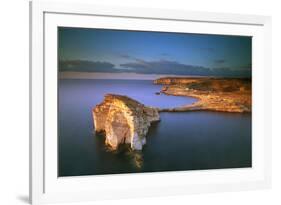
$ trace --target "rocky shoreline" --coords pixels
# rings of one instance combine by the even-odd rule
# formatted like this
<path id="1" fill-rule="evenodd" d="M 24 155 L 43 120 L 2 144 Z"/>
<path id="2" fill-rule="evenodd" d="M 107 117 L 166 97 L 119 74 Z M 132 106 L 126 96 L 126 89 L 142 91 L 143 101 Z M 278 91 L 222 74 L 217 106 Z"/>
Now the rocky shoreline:
<path id="1" fill-rule="evenodd" d="M 192 97 L 198 99 L 195 103 L 179 107 L 163 109 L 146 106 L 137 101 L 126 96 L 111 94 L 106 94 L 103 101 L 92 110 L 95 131 L 99 133 L 103 133 L 105 137 L 105 143 L 110 146 L 113 150 L 116 150 L 120 144 L 129 144 L 132 150 L 142 150 L 143 146 L 146 142 L 146 135 L 151 124 L 160 120 L 159 112 L 176 112 L 199 111 L 210 111 L 231 112 L 238 113 L 251 112 L 252 107 L 251 104 L 251 81 L 247 79 L 203 78 L 183 78 L 168 77 L 164 78 L 161 78 L 154 81 L 155 84 L 162 84 L 163 86 L 159 93 L 155 93 L 156 95 L 163 94 L 168 95 Z"/>
<path id="2" fill-rule="evenodd" d="M 198 101 L 190 105 L 165 109 L 159 109 L 160 112 L 173 112 L 196 111 L 204 110 L 209 111 L 232 112 L 242 113 L 245 112 L 251 112 L 252 108 L 251 79 L 227 78 L 209 78 L 205 77 L 201 78 L 188 78 L 168 77 L 165 78 L 161 78 L 154 81 L 155 84 L 162 84 L 163 86 L 161 92 L 167 95 L 181 96 L 192 97 L 198 99 Z"/>

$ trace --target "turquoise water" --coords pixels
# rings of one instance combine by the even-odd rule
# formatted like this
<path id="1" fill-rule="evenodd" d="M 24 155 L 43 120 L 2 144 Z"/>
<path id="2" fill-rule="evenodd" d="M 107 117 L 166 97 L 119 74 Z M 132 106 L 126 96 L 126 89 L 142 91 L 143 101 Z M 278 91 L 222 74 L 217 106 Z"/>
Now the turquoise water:
<path id="1" fill-rule="evenodd" d="M 155 93 L 160 91 L 161 85 L 154 85 L 152 81 L 116 80 L 59 80 L 59 117 L 58 121 L 59 129 L 58 138 L 59 144 L 58 148 L 59 154 L 59 176 L 71 176 L 105 174 L 131 173 L 138 172 L 172 171 L 229 168 L 251 167 L 252 150 L 251 143 L 251 114 L 243 114 L 211 112 L 199 112 L 161 113 L 161 121 L 152 125 L 147 136 L 147 142 L 142 152 L 133 152 L 126 146 L 122 146 L 116 151 L 109 150 L 104 144 L 104 137 L 95 135 L 92 117 L 92 108 L 103 100 L 103 96 L 107 93 L 123 94 L 133 98 L 147 105 L 164 108 L 173 107 L 194 103 L 196 100 L 192 98 L 174 96 L 156 95 Z"/>

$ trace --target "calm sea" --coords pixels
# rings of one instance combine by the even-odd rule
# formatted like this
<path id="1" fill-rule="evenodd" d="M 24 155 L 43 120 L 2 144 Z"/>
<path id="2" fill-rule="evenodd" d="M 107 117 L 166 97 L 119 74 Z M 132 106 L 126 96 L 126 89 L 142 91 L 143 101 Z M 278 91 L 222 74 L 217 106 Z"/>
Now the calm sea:
<path id="1" fill-rule="evenodd" d="M 133 98 L 146 105 L 154 106 L 164 108 L 179 106 L 195 102 L 196 100 L 192 98 L 161 95 L 154 94 L 160 91 L 162 85 L 154 85 L 152 81 L 146 80 L 81 80 L 65 79 L 59 81 L 59 117 L 58 122 L 59 128 L 58 145 L 59 157 L 59 176 L 74 176 L 87 175 L 144 172 L 189 170 L 208 169 L 234 168 L 251 167 L 252 149 L 251 144 L 251 114 L 246 114 L 211 112 L 161 113 L 161 121 L 152 125 L 147 136 L 147 142 L 142 152 L 133 152 L 126 146 L 122 146 L 116 151 L 112 151 L 105 146 L 103 136 L 95 135 L 92 117 L 92 109 L 103 100 L 103 96 L 107 93 L 123 94 Z"/>

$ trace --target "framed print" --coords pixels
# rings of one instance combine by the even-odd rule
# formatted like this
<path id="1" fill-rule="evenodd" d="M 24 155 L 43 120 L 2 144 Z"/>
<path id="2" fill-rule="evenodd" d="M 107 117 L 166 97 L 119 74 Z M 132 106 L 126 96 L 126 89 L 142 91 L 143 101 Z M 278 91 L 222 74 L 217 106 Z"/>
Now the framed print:
<path id="1" fill-rule="evenodd" d="M 39 2 L 31 2 L 30 7 L 30 94 L 30 198 L 32 204 L 151 196 L 227 191 L 245 190 L 270 187 L 271 181 L 271 86 L 270 78 L 271 68 L 271 22 L 270 17 L 246 15 L 149 9 L 106 7 L 93 5 Z"/>

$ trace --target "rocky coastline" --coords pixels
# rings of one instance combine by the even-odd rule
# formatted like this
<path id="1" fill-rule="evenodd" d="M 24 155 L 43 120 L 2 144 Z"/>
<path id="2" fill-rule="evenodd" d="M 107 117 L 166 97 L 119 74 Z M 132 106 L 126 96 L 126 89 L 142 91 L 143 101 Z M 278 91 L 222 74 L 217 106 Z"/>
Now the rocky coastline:
<path id="1" fill-rule="evenodd" d="M 211 78 L 207 77 L 197 78 L 190 78 L 168 77 L 163 78 L 155 79 L 154 83 L 163 85 L 161 93 L 168 95 L 179 96 L 193 97 L 199 100 L 198 101 L 190 105 L 165 109 L 159 109 L 160 112 L 173 112 L 196 111 L 204 110 L 209 111 L 232 112 L 240 113 L 251 112 L 252 108 L 251 81 L 250 79 L 230 78 Z"/>
<path id="2" fill-rule="evenodd" d="M 251 88 L 251 81 L 248 79 L 236 79 L 214 78 L 185 78 L 167 77 L 154 80 L 154 83 L 164 85 L 159 93 L 154 93 L 157 95 L 163 94 L 167 95 L 193 97 L 199 100 L 192 104 L 178 107 L 162 109 L 153 107 L 146 106 L 135 100 L 126 96 L 113 94 L 109 94 L 105 95 L 104 100 L 94 108 L 92 112 L 95 130 L 98 133 L 102 133 L 105 137 L 105 143 L 110 146 L 113 150 L 116 150 L 120 144 L 129 144 L 132 150 L 142 150 L 143 146 L 146 142 L 146 136 L 151 124 L 160 120 L 159 112 L 176 112 L 199 111 L 214 111 L 240 113 L 251 112 L 252 107 Z"/>

